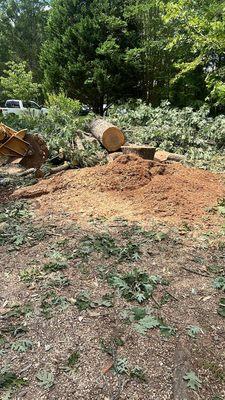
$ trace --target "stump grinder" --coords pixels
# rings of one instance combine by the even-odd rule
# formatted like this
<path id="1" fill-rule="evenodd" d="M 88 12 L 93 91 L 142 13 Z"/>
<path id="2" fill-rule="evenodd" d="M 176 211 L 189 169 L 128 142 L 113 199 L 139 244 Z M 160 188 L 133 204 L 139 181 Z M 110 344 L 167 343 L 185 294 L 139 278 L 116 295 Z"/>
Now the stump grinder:
<path id="1" fill-rule="evenodd" d="M 9 162 L 19 164 L 26 168 L 32 168 L 39 169 L 48 157 L 48 150 L 46 145 L 42 137 L 38 134 L 28 134 L 26 129 L 18 131 L 18 132 L 7 126 L 1 123 L 0 124 L 0 157 L 2 156 Z"/>

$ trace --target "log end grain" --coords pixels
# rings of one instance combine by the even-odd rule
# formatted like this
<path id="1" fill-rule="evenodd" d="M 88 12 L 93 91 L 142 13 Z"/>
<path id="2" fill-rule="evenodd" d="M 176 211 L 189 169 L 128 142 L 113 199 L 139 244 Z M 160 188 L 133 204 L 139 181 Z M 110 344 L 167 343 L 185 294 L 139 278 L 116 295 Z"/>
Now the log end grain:
<path id="1" fill-rule="evenodd" d="M 123 133 L 116 127 L 109 127 L 103 134 L 102 143 L 105 148 L 110 152 L 114 152 L 120 149 L 123 144 L 124 146 L 125 140 Z"/>

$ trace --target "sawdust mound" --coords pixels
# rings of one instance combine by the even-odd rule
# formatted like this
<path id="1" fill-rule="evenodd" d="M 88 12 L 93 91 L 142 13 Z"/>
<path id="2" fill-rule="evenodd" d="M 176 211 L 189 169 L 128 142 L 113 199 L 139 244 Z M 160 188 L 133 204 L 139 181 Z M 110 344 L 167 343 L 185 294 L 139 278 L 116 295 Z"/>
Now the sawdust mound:
<path id="1" fill-rule="evenodd" d="M 112 190 L 120 191 L 129 190 L 134 190 L 148 184 L 154 175 L 159 174 L 163 174 L 165 171 L 165 165 L 158 162 L 151 161 L 142 159 L 135 155 L 120 155 L 114 162 L 101 166 L 91 168 L 87 168 L 77 171 L 74 170 L 61 173 L 46 180 L 39 181 L 36 185 L 28 188 L 23 188 L 16 191 L 15 194 L 17 197 L 32 198 L 51 193 L 65 189 L 78 187 L 81 188 L 97 189 L 101 191 Z"/>
<path id="2" fill-rule="evenodd" d="M 208 171 L 192 168 L 188 168 L 179 163 L 163 163 L 141 159 L 134 155 L 122 155 L 114 161 L 106 165 L 83 169 L 78 171 L 72 170 L 61 173 L 49 179 L 40 181 L 32 187 L 20 189 L 13 194 L 17 197 L 36 197 L 43 196 L 40 202 L 40 206 L 43 210 L 51 206 L 51 210 L 63 209 L 70 212 L 74 211 L 94 215 L 103 215 L 107 217 L 118 215 L 127 218 L 133 218 L 144 220 L 151 215 L 169 220 L 181 221 L 185 220 L 194 221 L 204 216 L 207 208 L 216 205 L 218 200 L 225 196 L 225 190 L 221 175 L 214 174 Z"/>
<path id="3" fill-rule="evenodd" d="M 110 163 L 103 168 L 98 170 L 95 177 L 98 181 L 99 188 L 103 190 L 115 190 L 120 191 L 129 190 L 133 190 L 143 186 L 147 185 L 154 175 L 159 174 L 163 174 L 165 171 L 165 166 L 159 163 L 152 161 L 142 159 L 135 155 L 129 154 L 120 156 L 112 163 Z"/>

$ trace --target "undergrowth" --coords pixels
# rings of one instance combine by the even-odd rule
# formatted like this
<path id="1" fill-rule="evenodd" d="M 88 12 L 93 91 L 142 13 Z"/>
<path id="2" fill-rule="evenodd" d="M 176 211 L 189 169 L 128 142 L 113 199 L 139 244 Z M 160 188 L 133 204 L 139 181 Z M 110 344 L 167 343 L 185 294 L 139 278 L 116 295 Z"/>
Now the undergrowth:
<path id="1" fill-rule="evenodd" d="M 128 142 L 139 144 L 149 144 L 161 149 L 186 155 L 189 163 L 200 167 L 218 170 L 223 170 L 225 159 L 224 153 L 225 141 L 225 115 L 219 115 L 213 119 L 206 104 L 196 111 L 189 107 L 181 109 L 171 107 L 170 103 L 166 101 L 159 106 L 155 108 L 140 101 L 111 106 L 108 112 L 107 118 L 122 129 Z M 60 101 L 50 105 L 48 115 L 37 117 L 25 114 L 20 118 L 10 115 L 2 121 L 15 129 L 27 128 L 29 132 L 37 132 L 42 134 L 50 150 L 50 159 L 62 151 L 66 159 L 74 166 L 92 166 L 106 161 L 106 154 L 100 145 L 83 140 L 84 150 L 77 150 L 75 143 L 81 131 L 88 133 L 90 129 L 90 122 L 96 117 L 93 113 L 85 117 L 79 115 L 76 109 L 66 111 L 65 104 L 66 99 L 59 99 Z"/>
<path id="2" fill-rule="evenodd" d="M 171 107 L 168 101 L 163 102 L 160 106 L 155 108 L 140 101 L 138 102 L 131 102 L 113 107 L 109 110 L 108 119 L 120 127 L 125 132 L 128 142 L 140 144 L 149 144 L 170 152 L 174 152 L 186 155 L 190 163 L 194 164 L 200 167 L 223 170 L 225 159 L 224 153 L 225 141 L 225 115 L 220 115 L 215 118 L 210 117 L 209 109 L 206 105 L 195 111 L 189 107 L 181 109 Z"/>

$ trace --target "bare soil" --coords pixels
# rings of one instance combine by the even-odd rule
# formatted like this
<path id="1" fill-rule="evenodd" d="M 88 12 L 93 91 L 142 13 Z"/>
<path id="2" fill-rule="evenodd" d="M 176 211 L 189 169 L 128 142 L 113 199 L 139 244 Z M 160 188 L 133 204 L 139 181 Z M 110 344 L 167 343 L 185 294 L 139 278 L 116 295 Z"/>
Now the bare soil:
<path id="1" fill-rule="evenodd" d="M 217 202 L 224 197 L 223 176 L 175 164 L 150 162 L 133 157 L 123 157 L 105 166 L 61 173 L 47 180 L 42 180 L 33 186 L 15 190 L 1 206 L 1 212 L 7 217 L 0 225 L 0 269 L 1 291 L 0 296 L 1 328 L 0 365 L 26 380 L 27 386 L 0 388 L 0 396 L 10 393 L 8 398 L 15 400 L 170 400 L 225 400 L 225 375 L 224 360 L 225 320 L 218 312 L 218 306 L 223 293 L 212 286 L 216 276 L 225 276 L 225 244 L 224 217 L 216 211 Z M 140 304 L 125 299 L 109 282 L 109 277 L 128 273 L 136 268 L 154 276 L 159 275 L 169 284 L 156 286 L 152 297 Z M 166 338 L 158 328 L 150 329 L 143 336 L 135 330 L 135 322 L 127 318 L 133 307 L 141 307 L 149 310 L 166 325 L 175 329 L 174 334 Z M 120 249 L 138 247 L 140 258 L 131 258 L 118 259 L 117 254 L 106 255 L 104 237 L 110 237 Z M 80 310 L 76 304 L 77 295 L 85 291 L 95 304 L 106 294 L 111 296 L 112 306 L 108 307 L 101 305 Z M 54 380 L 53 387 L 46 389 L 39 385 L 36 375 L 43 370 L 52 373 Z M 201 379 L 201 387 L 196 391 L 189 389 L 183 377 L 192 370 Z M 32 348 L 19 353 L 12 344 L 25 339 L 32 341 Z M 65 269 L 53 272 L 44 270 L 44 266 L 51 262 L 68 264 Z M 46 314 L 43 300 L 53 292 L 57 298 Z M 30 306 L 30 313 L 9 315 L 16 303 L 19 307 Z M 32 215 L 19 214 L 12 211 L 16 204 L 23 204 Z M 52 286 L 52 281 L 60 277 L 67 278 L 70 285 Z M 198 326 L 201 330 L 194 339 L 188 335 L 189 326 Z M 126 359 L 127 370 L 120 374 L 116 368 L 117 362 Z M 91 240 L 96 237 L 103 238 L 103 246 L 91 248 Z M 144 381 L 130 373 L 135 368 L 140 368 L 146 377 Z M 68 365 L 68 358 L 75 352 L 79 353 L 78 360 L 72 367 Z M 81 246 L 88 236 L 88 252 Z M 26 270 L 29 278 L 23 278 Z M 59 301 L 64 297 L 64 306 Z"/>

